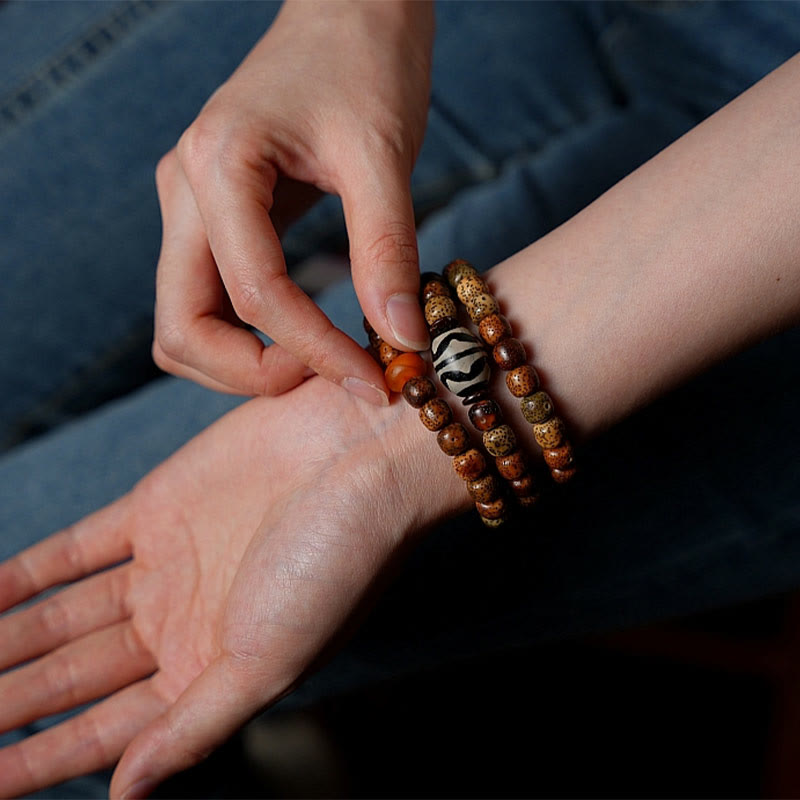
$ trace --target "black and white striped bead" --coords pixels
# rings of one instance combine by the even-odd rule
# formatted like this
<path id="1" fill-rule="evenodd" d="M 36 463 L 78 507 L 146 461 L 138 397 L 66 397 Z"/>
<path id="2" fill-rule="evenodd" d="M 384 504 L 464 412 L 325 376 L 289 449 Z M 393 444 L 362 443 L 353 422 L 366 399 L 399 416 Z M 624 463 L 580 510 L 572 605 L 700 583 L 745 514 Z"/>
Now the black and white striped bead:
<path id="1" fill-rule="evenodd" d="M 433 366 L 442 384 L 450 391 L 460 397 L 468 397 L 487 388 L 490 375 L 490 364 L 486 353 L 479 340 L 463 327 L 457 326 L 433 338 L 431 349 Z"/>

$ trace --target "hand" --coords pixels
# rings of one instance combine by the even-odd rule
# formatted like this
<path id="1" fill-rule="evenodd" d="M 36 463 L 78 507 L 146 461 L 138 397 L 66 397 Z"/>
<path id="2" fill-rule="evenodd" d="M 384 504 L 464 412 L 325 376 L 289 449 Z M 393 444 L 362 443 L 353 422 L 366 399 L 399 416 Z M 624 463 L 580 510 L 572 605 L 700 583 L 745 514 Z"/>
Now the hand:
<path id="1" fill-rule="evenodd" d="M 290 2 L 232 77 L 214 95 L 156 171 L 164 228 L 158 271 L 154 357 L 161 368 L 219 390 L 248 394 L 275 394 L 292 387 L 312 371 L 380 405 L 388 402 L 381 369 L 355 342 L 334 326 L 288 276 L 278 232 L 325 192 L 341 195 L 350 242 L 353 281 L 365 315 L 384 340 L 403 350 L 423 349 L 428 338 L 417 300 L 419 270 L 409 179 L 422 141 L 427 113 L 434 14 L 428 3 Z M 267 334 L 282 347 L 266 347 L 242 322 Z"/>
<path id="2" fill-rule="evenodd" d="M 112 796 L 144 796 L 158 782 L 200 760 L 242 724 L 289 689 L 308 668 L 350 616 L 409 534 L 468 501 L 460 480 L 404 402 L 378 411 L 321 379 L 312 379 L 287 395 L 252 400 L 221 419 L 145 478 L 128 496 L 0 565 L 0 612 L 57 583 L 77 581 L 56 594 L 0 620 L 0 670 L 33 659 L 29 664 L 0 677 L 0 730 L 7 730 L 99 697 L 106 698 L 82 714 L 0 751 L 0 797 L 20 794 L 120 762 L 112 783 Z"/>

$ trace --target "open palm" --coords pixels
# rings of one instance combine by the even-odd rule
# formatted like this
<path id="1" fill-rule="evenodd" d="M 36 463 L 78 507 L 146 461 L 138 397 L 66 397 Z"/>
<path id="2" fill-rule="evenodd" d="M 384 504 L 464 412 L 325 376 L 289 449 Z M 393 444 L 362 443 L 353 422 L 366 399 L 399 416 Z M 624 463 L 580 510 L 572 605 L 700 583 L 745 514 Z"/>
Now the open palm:
<path id="1" fill-rule="evenodd" d="M 119 762 L 111 794 L 141 797 L 170 774 L 196 763 L 252 716 L 290 688 L 342 626 L 411 529 L 432 521 L 417 509 L 427 507 L 419 452 L 433 452 L 415 441 L 421 429 L 399 404 L 379 412 L 321 379 L 312 379 L 285 396 L 252 400 L 219 420 L 150 474 L 127 496 L 0 565 L 0 610 L 8 609 L 49 587 L 68 582 L 67 587 L 0 620 L 0 670 L 30 660 L 25 666 L 0 676 L 0 729 L 7 730 L 100 697 L 106 698 L 82 713 L 0 752 L 0 796 L 19 794 Z M 432 470 L 446 464 L 433 453 Z M 416 468 L 403 468 L 413 456 Z"/>

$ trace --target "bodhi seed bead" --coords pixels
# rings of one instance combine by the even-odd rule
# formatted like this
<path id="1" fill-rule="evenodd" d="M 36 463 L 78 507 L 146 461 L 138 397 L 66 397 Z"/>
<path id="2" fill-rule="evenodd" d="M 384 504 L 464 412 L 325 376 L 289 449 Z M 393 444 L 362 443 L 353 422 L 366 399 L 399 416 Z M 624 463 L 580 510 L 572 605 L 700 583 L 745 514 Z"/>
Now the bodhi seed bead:
<path id="1" fill-rule="evenodd" d="M 545 391 L 539 391 L 520 399 L 520 407 L 524 417 L 530 424 L 538 424 L 546 421 L 554 414 L 554 406 L 551 398 Z"/>
<path id="2" fill-rule="evenodd" d="M 486 463 L 484 458 L 480 452 L 475 448 L 471 448 L 453 458 L 453 466 L 457 474 L 465 481 L 473 481 L 485 473 L 486 469 Z"/>
<path id="3" fill-rule="evenodd" d="M 452 420 L 452 413 L 450 408 L 446 401 L 440 398 L 433 398 L 427 402 L 420 408 L 419 415 L 422 422 L 430 431 L 438 431 L 448 425 Z"/>
<path id="4" fill-rule="evenodd" d="M 544 449 L 552 449 L 556 448 L 563 443 L 565 436 L 565 423 L 558 417 L 554 417 L 544 422 L 533 425 L 534 438 L 539 446 Z"/>
<path id="5" fill-rule="evenodd" d="M 503 422 L 502 413 L 499 406 L 495 401 L 486 399 L 479 402 L 471 406 L 468 413 L 470 421 L 476 429 L 482 432 L 490 430 Z"/>
<path id="6" fill-rule="evenodd" d="M 571 480 L 577 472 L 577 468 L 573 466 L 573 467 L 562 469 L 552 469 L 551 472 L 553 479 L 556 483 L 565 483 Z"/>
<path id="7" fill-rule="evenodd" d="M 378 356 L 384 368 L 388 368 L 393 360 L 403 353 L 382 340 L 378 348 Z"/>
<path id="8" fill-rule="evenodd" d="M 467 276 L 461 279 L 456 288 L 456 293 L 460 301 L 466 305 L 471 298 L 479 294 L 488 293 L 488 287 L 482 278 L 476 274 L 472 276 Z"/>
<path id="9" fill-rule="evenodd" d="M 497 301 L 494 296 L 488 293 L 481 293 L 472 297 L 466 304 L 467 311 L 470 317 L 475 324 L 479 324 L 482 319 L 491 314 L 495 314 L 499 312 L 499 306 Z"/>
<path id="10" fill-rule="evenodd" d="M 470 438 L 468 431 L 461 423 L 451 423 L 439 431 L 437 438 L 437 442 L 441 450 L 448 456 L 457 456 L 463 453 L 469 448 Z"/>
<path id="11" fill-rule="evenodd" d="M 517 450 L 509 454 L 496 458 L 495 461 L 499 474 L 507 480 L 516 480 L 522 477 L 526 473 L 527 469 L 522 451 Z"/>
<path id="12" fill-rule="evenodd" d="M 467 488 L 469 493 L 475 502 L 489 502 L 497 498 L 498 493 L 498 486 L 497 481 L 492 474 L 487 474 L 467 483 Z"/>
<path id="13" fill-rule="evenodd" d="M 573 451 L 570 442 L 566 442 L 559 447 L 550 449 L 543 450 L 543 457 L 546 463 L 551 470 L 563 470 L 571 468 L 573 464 Z"/>
<path id="14" fill-rule="evenodd" d="M 385 371 L 385 377 L 388 388 L 394 392 L 398 392 L 402 391 L 407 381 L 413 378 L 424 375 L 427 370 L 426 362 L 416 353 L 400 353 L 389 365 Z"/>
<path id="15" fill-rule="evenodd" d="M 421 300 L 423 307 L 431 297 L 440 296 L 451 297 L 451 291 L 447 284 L 440 276 L 435 273 L 425 273 L 421 278 Z"/>
<path id="16" fill-rule="evenodd" d="M 444 277 L 451 286 L 456 288 L 462 279 L 465 277 L 473 276 L 478 274 L 477 270 L 468 262 L 462 259 L 457 259 L 449 263 L 445 268 L 443 273 Z"/>
<path id="17" fill-rule="evenodd" d="M 533 495 L 537 491 L 535 483 L 531 474 L 529 473 L 525 473 L 519 478 L 508 482 L 515 496 L 520 497 L 525 497 Z"/>
<path id="18" fill-rule="evenodd" d="M 417 377 L 413 377 L 404 384 L 402 391 L 404 398 L 408 404 L 417 409 L 421 407 L 429 400 L 436 396 L 436 388 L 434 383 L 427 377 L 423 375 Z"/>
<path id="19" fill-rule="evenodd" d="M 525 365 L 526 359 L 526 352 L 522 343 L 517 338 L 508 338 L 496 344 L 493 349 L 493 355 L 495 362 L 502 370 L 507 371 Z"/>
<path id="20" fill-rule="evenodd" d="M 426 302 L 424 312 L 426 321 L 429 326 L 434 324 L 437 320 L 449 317 L 452 318 L 457 318 L 457 310 L 454 302 L 450 297 L 440 296 L 433 296 Z"/>
<path id="21" fill-rule="evenodd" d="M 488 345 L 493 346 L 505 339 L 511 337 L 512 333 L 510 324 L 504 316 L 498 313 L 487 315 L 479 322 L 479 332 L 481 337 Z"/>
<path id="22" fill-rule="evenodd" d="M 494 520 L 502 518 L 505 516 L 507 510 L 504 498 L 498 498 L 488 502 L 476 502 L 476 508 L 483 519 Z"/>
<path id="23" fill-rule="evenodd" d="M 504 424 L 496 427 L 483 433 L 483 443 L 485 448 L 489 454 L 496 457 L 505 456 L 509 454 L 515 450 L 517 445 L 514 433 L 510 426 Z"/>
<path id="24" fill-rule="evenodd" d="M 526 364 L 515 368 L 509 371 L 506 376 L 506 383 L 508 388 L 512 395 L 520 398 L 533 393 L 538 389 L 540 384 L 538 374 L 532 366 Z"/>
<path id="25" fill-rule="evenodd" d="M 506 517 L 501 517 L 496 519 L 492 519 L 487 517 L 481 516 L 480 518 L 484 525 L 490 528 L 498 528 L 502 526 L 506 521 Z"/>

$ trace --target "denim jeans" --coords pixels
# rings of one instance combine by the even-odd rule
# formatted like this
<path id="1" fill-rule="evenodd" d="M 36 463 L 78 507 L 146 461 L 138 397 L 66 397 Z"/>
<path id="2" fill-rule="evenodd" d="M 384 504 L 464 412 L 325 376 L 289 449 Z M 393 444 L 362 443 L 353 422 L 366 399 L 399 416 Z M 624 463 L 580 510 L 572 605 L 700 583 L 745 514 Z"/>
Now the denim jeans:
<path id="1" fill-rule="evenodd" d="M 113 499 L 197 432 L 240 401 L 175 379 L 154 376 L 149 362 L 154 276 L 160 232 L 153 168 L 270 22 L 277 5 L 257 2 L 173 3 L 127 0 L 120 2 L 11 2 L 0 5 L 0 236 L 2 343 L 0 417 L 0 555 L 4 558 Z M 538 515 L 533 533 L 522 526 L 489 539 L 470 516 L 453 520 L 421 544 L 356 636 L 331 662 L 282 703 L 299 704 L 383 678 L 494 651 L 696 611 L 794 588 L 800 583 L 800 511 L 797 396 L 800 389 L 800 330 L 792 330 L 724 363 L 595 440 L 581 453 L 587 479 Z M 547 232 L 800 48 L 800 4 L 756 1 L 735 3 L 443 3 L 439 6 L 429 127 L 413 178 L 422 269 L 436 269 L 457 256 L 487 268 Z M 329 196 L 288 232 L 285 242 L 289 264 L 343 241 L 341 206 Z M 325 290 L 318 301 L 337 325 L 363 339 L 353 287 L 347 282 Z M 92 776 L 40 796 L 102 796 L 105 776 Z M 31 733 L 34 725 L 1 741 Z"/>

